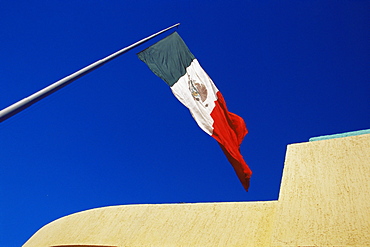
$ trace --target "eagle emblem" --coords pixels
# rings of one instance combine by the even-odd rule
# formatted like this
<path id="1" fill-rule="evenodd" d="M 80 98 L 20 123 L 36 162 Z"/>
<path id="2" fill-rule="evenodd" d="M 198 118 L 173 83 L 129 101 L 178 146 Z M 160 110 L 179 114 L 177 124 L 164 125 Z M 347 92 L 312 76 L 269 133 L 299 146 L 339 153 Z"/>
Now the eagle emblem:
<path id="1" fill-rule="evenodd" d="M 203 103 L 207 99 L 207 95 L 208 95 L 206 86 L 203 84 L 196 82 L 196 80 L 192 79 L 189 77 L 188 83 L 191 94 L 195 100 L 200 102 Z M 206 104 L 205 107 L 208 107 L 208 104 Z"/>

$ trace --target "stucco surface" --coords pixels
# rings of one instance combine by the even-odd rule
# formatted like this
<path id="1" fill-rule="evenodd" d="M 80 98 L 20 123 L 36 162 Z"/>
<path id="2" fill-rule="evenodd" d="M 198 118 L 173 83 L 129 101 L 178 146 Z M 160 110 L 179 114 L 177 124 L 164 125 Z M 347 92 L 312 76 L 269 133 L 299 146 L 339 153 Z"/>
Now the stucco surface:
<path id="1" fill-rule="evenodd" d="M 319 141 L 305 143 L 293 144 L 288 146 L 279 199 L 276 222 L 274 229 L 273 240 L 273 246 L 370 246 L 370 134 Z"/>
<path id="2" fill-rule="evenodd" d="M 128 205 L 99 208 L 81 212 L 64 217 L 50 223 L 39 230 L 23 245 L 27 247 L 40 247 L 77 245 L 106 246 L 256 246 L 370 246 L 370 134 L 288 145 L 280 193 L 278 201 L 178 204 Z"/>
<path id="3" fill-rule="evenodd" d="M 41 228 L 24 246 L 28 247 L 33 246 L 43 247 L 54 245 L 81 244 L 123 246 L 269 246 L 272 229 L 272 221 L 275 211 L 276 201 L 270 202 L 258 202 L 218 203 L 174 204 L 148 205 L 129 205 L 100 208 L 82 212 L 61 218 Z"/>

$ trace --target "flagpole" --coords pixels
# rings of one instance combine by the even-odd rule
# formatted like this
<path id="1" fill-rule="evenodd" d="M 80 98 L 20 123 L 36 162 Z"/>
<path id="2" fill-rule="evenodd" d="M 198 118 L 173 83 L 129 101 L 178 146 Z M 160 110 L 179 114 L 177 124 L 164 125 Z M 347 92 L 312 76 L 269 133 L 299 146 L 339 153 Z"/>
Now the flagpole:
<path id="1" fill-rule="evenodd" d="M 162 30 L 139 41 L 116 52 L 83 68 L 72 74 L 56 82 L 21 100 L 7 107 L 0 111 L 0 122 L 2 122 L 25 109 L 35 103 L 53 93 L 74 81 L 79 78 L 96 69 L 119 56 L 136 47 L 165 32 L 171 29 L 180 25 L 180 22 L 174 25 Z"/>

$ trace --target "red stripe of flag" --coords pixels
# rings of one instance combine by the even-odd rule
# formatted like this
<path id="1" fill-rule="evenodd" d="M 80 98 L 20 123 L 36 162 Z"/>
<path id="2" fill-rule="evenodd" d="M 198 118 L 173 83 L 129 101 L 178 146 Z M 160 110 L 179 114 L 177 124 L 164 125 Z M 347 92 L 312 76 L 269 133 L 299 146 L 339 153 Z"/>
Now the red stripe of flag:
<path id="1" fill-rule="evenodd" d="M 214 120 L 212 137 L 217 140 L 228 160 L 232 165 L 238 177 L 246 191 L 248 191 L 250 182 L 250 178 L 252 174 L 251 168 L 249 168 L 240 152 L 240 146 L 245 136 L 248 132 L 246 125 L 243 119 L 239 116 L 233 113 L 229 112 L 227 108 L 226 103 L 220 91 L 216 93 L 218 100 L 214 103 L 216 104 L 211 114 L 212 119 Z"/>

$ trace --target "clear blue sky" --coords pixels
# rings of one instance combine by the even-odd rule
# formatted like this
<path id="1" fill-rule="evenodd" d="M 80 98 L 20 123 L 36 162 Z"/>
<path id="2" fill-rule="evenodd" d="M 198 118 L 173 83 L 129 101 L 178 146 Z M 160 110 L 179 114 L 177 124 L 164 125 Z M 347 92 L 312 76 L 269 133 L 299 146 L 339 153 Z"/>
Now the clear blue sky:
<path id="1" fill-rule="evenodd" d="M 0 124 L 0 246 L 19 247 L 42 226 L 60 217 L 80 211 L 103 206 L 124 204 L 277 200 L 287 144 L 309 141 L 310 137 L 370 128 L 370 56 L 369 1 L 354 0 L 346 1 L 247 1 L 0 1 L 0 109 L 7 106 L 72 73 L 85 66 L 168 26 L 182 22 L 177 30 L 225 97 L 229 110 L 244 118 L 250 132 L 243 141 L 241 151 L 254 173 L 251 182 L 250 192 L 245 192 L 217 143 L 197 126 L 186 108 L 179 103 L 165 83 L 157 78 L 135 54 L 166 35 L 135 49 L 82 78 L 17 115 Z"/>

